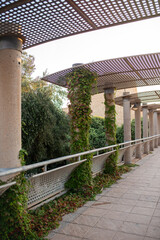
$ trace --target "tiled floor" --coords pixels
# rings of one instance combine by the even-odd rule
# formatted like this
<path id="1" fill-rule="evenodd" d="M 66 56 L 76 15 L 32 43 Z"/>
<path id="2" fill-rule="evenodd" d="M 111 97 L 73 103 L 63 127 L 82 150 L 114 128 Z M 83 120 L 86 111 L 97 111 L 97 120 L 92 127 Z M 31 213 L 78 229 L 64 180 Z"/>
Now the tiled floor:
<path id="1" fill-rule="evenodd" d="M 137 163 L 141 166 L 135 168 L 130 173 L 124 174 L 121 180 L 120 180 L 110 188 L 105 190 L 96 197 L 96 201 L 87 202 L 84 207 L 80 208 L 74 213 L 64 216 L 59 228 L 50 232 L 47 239 L 54 240 L 82 240 L 82 239 L 99 240 L 160 240 L 160 146 L 157 150 L 156 148 L 153 153 L 145 157 Z"/>

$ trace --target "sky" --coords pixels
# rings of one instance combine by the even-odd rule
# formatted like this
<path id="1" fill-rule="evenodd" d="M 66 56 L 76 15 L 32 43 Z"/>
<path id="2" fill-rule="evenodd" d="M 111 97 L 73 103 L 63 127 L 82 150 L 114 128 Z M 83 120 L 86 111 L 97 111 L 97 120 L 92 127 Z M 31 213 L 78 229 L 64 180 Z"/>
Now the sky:
<path id="1" fill-rule="evenodd" d="M 71 67 L 75 63 L 89 63 L 91 62 L 109 59 L 136 55 L 154 53 L 160 52 L 160 17 L 156 17 L 148 20 L 144 20 L 103 29 L 77 35 L 57 40 L 52 41 L 26 50 L 27 52 L 35 57 L 35 63 L 36 69 L 32 77 L 42 76 L 43 72 L 47 69 L 49 74 Z M 149 90 L 160 89 L 160 87 L 151 86 L 148 88 L 144 87 L 138 88 L 138 92 Z"/>

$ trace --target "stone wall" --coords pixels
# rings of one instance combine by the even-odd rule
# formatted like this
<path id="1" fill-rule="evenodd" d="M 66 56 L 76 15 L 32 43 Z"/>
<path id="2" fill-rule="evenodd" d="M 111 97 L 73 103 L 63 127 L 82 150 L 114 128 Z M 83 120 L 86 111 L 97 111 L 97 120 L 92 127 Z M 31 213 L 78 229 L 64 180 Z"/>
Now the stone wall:
<path id="1" fill-rule="evenodd" d="M 105 113 L 104 96 L 104 93 L 99 93 L 101 94 L 96 94 L 92 96 L 91 108 L 92 110 L 92 116 L 101 117 L 105 118 L 104 117 Z M 123 124 L 123 107 L 116 105 L 116 112 L 117 114 L 116 119 L 116 123 L 119 127 L 120 126 Z M 132 88 L 128 89 L 125 89 L 126 92 L 135 93 L 137 92 L 137 88 Z M 124 89 L 116 91 L 116 96 L 114 97 L 122 96 L 124 91 Z M 135 118 L 134 110 L 133 112 L 131 109 L 131 120 Z M 67 113 L 68 113 L 68 108 L 63 108 L 63 111 Z"/>
<path id="2" fill-rule="evenodd" d="M 92 98 L 91 107 L 92 111 L 92 115 L 98 117 L 102 117 L 104 118 L 105 109 L 104 102 L 104 93 L 100 93 L 100 94 L 93 95 Z M 123 107 L 116 105 L 116 112 L 117 114 L 116 119 L 116 123 L 119 127 L 120 126 L 123 124 Z M 137 92 L 137 88 L 130 88 L 125 90 L 126 92 L 135 93 Z M 114 97 L 122 96 L 124 91 L 124 89 L 116 91 L 116 96 Z M 131 110 L 131 120 L 135 118 L 134 111 Z"/>

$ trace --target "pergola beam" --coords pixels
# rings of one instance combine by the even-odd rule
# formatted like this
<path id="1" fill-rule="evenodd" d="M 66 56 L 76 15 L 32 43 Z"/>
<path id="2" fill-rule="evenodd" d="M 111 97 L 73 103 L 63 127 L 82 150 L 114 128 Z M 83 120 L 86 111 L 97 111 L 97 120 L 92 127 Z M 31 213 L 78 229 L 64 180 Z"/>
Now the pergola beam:
<path id="1" fill-rule="evenodd" d="M 137 81 L 140 77 L 141 80 L 143 80 L 146 86 L 149 85 L 142 76 L 141 74 L 140 76 L 140 74 L 133 66 L 128 60 L 127 58 L 124 58 L 125 61 L 131 68 L 135 73 L 135 75 L 136 73 L 138 77 Z M 147 79 L 147 78 L 146 77 L 146 79 Z"/>
<path id="2" fill-rule="evenodd" d="M 81 11 L 81 10 L 75 3 L 75 2 L 70 0 L 66 0 L 68 3 L 69 4 L 76 10 L 79 15 L 81 15 L 82 18 L 87 22 L 88 22 L 89 26 L 90 24 L 95 31 L 97 28 L 95 24 L 88 18 L 86 14 L 85 15 L 83 11 Z"/>

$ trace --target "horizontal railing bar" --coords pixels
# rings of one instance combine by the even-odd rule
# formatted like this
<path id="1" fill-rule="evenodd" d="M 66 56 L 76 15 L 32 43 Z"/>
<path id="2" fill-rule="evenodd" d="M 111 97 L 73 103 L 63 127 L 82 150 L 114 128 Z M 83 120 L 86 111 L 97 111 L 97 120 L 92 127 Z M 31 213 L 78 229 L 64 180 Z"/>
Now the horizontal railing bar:
<path id="1" fill-rule="evenodd" d="M 79 161 L 66 165 L 59 167 L 46 171 L 45 171 L 41 173 L 36 174 L 32 176 L 30 177 L 32 178 L 36 178 L 34 177 L 45 175 L 51 172 L 57 171 L 63 168 L 63 169 L 71 166 L 78 165 L 81 163 L 79 162 L 84 162 L 88 159 L 84 159 L 80 161 Z"/>
<path id="2" fill-rule="evenodd" d="M 156 138 L 160 137 L 160 134 L 156 135 L 154 135 L 149 137 L 143 138 L 138 139 L 125 142 L 118 144 L 108 146 L 100 148 L 87 151 L 71 155 L 61 157 L 54 159 L 52 159 L 44 161 L 37 163 L 32 164 L 23 166 L 21 167 L 9 169 L 1 171 L 0 172 L 0 177 L 16 173 L 24 172 L 30 170 L 41 167 L 49 165 L 55 163 L 61 162 L 65 160 L 69 160 L 73 158 L 79 157 L 85 155 L 91 154 L 92 153 L 96 153 L 103 150 L 107 150 L 112 149 L 118 147 L 124 146 L 128 144 L 134 143 L 147 140 L 152 140 Z M 100 153 L 99 155 L 101 155 Z"/>
<path id="3" fill-rule="evenodd" d="M 4 188 L 6 188 L 16 184 L 15 180 L 14 182 L 12 182 L 2 185 L 0 185 L 0 190 Z"/>

